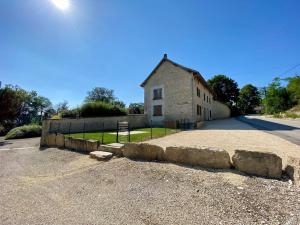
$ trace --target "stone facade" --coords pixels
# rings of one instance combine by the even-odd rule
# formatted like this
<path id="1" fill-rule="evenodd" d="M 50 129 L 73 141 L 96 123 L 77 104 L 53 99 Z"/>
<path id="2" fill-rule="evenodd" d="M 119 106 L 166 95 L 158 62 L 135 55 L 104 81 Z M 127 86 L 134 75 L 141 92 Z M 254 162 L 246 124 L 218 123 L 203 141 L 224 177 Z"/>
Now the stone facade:
<path id="1" fill-rule="evenodd" d="M 144 109 L 149 121 L 152 121 L 152 123 L 162 125 L 166 121 L 181 121 L 183 120 L 196 124 L 202 121 L 220 118 L 229 117 L 230 115 L 230 111 L 228 107 L 222 104 L 223 107 L 220 106 L 221 103 L 214 104 L 213 95 L 206 82 L 198 71 L 184 67 L 168 59 L 166 55 L 148 77 L 141 85 L 144 89 Z M 154 98 L 154 90 L 156 90 L 161 88 L 161 98 L 157 99 Z M 155 115 L 155 106 L 161 106 L 162 115 Z M 213 112 L 213 104 L 218 111 Z"/>

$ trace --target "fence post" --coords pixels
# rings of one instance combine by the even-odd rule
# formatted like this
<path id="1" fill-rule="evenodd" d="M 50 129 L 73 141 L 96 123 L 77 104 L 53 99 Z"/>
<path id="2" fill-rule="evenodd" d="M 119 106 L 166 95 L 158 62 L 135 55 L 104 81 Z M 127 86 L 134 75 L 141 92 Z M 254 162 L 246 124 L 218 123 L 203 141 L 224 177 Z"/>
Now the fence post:
<path id="1" fill-rule="evenodd" d="M 119 127 L 119 123 L 117 121 L 117 132 L 116 139 L 116 143 L 118 143 L 118 137 Z"/>
<path id="2" fill-rule="evenodd" d="M 130 142 L 130 126 L 128 122 L 128 142 Z"/>
<path id="3" fill-rule="evenodd" d="M 83 139 L 85 139 L 85 122 L 84 120 L 83 129 Z"/>
<path id="4" fill-rule="evenodd" d="M 153 138 L 152 133 L 152 120 L 150 120 L 150 129 L 151 133 L 150 131 L 151 135 L 151 140 Z"/>
<path id="5" fill-rule="evenodd" d="M 103 121 L 102 132 L 102 138 L 101 142 L 103 145 L 104 141 L 104 123 Z"/>
<path id="6" fill-rule="evenodd" d="M 69 124 L 69 132 L 68 130 L 69 134 L 69 138 L 70 137 L 71 125 L 71 121 Z"/>

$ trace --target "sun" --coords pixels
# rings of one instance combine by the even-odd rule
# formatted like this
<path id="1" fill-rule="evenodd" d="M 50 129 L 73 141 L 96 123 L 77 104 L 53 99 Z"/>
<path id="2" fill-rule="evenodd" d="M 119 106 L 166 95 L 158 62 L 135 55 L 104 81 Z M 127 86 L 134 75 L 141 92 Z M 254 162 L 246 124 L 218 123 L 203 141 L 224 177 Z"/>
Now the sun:
<path id="1" fill-rule="evenodd" d="M 70 1 L 68 0 L 52 0 L 52 2 L 55 6 L 61 10 L 67 10 L 70 6 Z"/>

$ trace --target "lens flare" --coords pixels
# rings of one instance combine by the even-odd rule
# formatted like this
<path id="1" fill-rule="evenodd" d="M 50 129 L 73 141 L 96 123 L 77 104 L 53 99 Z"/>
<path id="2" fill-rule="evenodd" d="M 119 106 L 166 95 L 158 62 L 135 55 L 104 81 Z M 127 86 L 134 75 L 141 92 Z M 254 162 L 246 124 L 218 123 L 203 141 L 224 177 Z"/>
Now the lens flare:
<path id="1" fill-rule="evenodd" d="M 70 1 L 68 0 L 52 0 L 52 2 L 55 6 L 61 10 L 67 10 L 70 6 Z"/>

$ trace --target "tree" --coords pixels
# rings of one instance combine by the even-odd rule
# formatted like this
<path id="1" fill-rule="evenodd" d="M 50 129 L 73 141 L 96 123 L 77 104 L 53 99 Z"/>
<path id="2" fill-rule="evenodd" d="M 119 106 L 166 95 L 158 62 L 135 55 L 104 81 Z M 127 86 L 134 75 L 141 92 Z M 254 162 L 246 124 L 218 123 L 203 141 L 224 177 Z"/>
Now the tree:
<path id="1" fill-rule="evenodd" d="M 281 85 L 280 78 L 275 78 L 271 84 L 270 83 L 266 90 L 266 96 L 264 100 L 263 98 L 264 111 L 267 113 L 272 114 L 282 112 L 292 107 L 293 103 L 291 98 L 291 94 L 288 92 L 287 88 Z"/>
<path id="2" fill-rule="evenodd" d="M 300 106 L 300 76 L 297 75 L 293 77 L 289 77 L 284 80 L 286 80 L 288 81 L 287 90 L 290 94 L 293 102 L 293 104 L 299 104 Z"/>
<path id="3" fill-rule="evenodd" d="M 113 90 L 102 87 L 96 87 L 91 90 L 93 91 L 89 91 L 87 97 L 85 98 L 85 102 L 101 101 L 107 103 L 111 103 L 116 100 L 116 99 L 113 92 L 114 92 Z"/>
<path id="4" fill-rule="evenodd" d="M 224 75 L 217 75 L 207 81 L 208 84 L 215 94 L 215 99 L 221 102 L 225 103 L 230 106 L 232 106 L 236 104 L 238 98 L 239 92 L 238 86 L 237 82 L 230 78 Z"/>
<path id="5" fill-rule="evenodd" d="M 17 86 L 8 85 L 1 89 L 0 90 L 0 122 L 2 126 L 6 129 L 10 129 L 14 124 L 21 112 L 26 98 L 27 98 L 27 94 L 25 90 L 22 89 Z"/>
<path id="6" fill-rule="evenodd" d="M 131 103 L 129 106 L 128 111 L 129 109 L 129 114 L 143 114 L 144 112 L 144 103 Z"/>
<path id="7" fill-rule="evenodd" d="M 247 84 L 240 90 L 238 100 L 237 105 L 239 109 L 242 114 L 254 113 L 255 111 L 255 107 L 259 106 L 260 102 L 261 102 L 260 95 L 260 94 L 257 88 L 254 86 L 250 84 Z"/>
<path id="8" fill-rule="evenodd" d="M 118 100 L 114 100 L 116 101 L 113 101 L 113 105 L 114 105 L 120 108 L 125 108 L 126 106 L 126 104 L 122 101 Z"/>
<path id="9" fill-rule="evenodd" d="M 64 101 L 57 104 L 56 109 L 57 114 L 60 113 L 67 111 L 69 109 L 68 102 L 69 101 L 64 100 Z"/>

